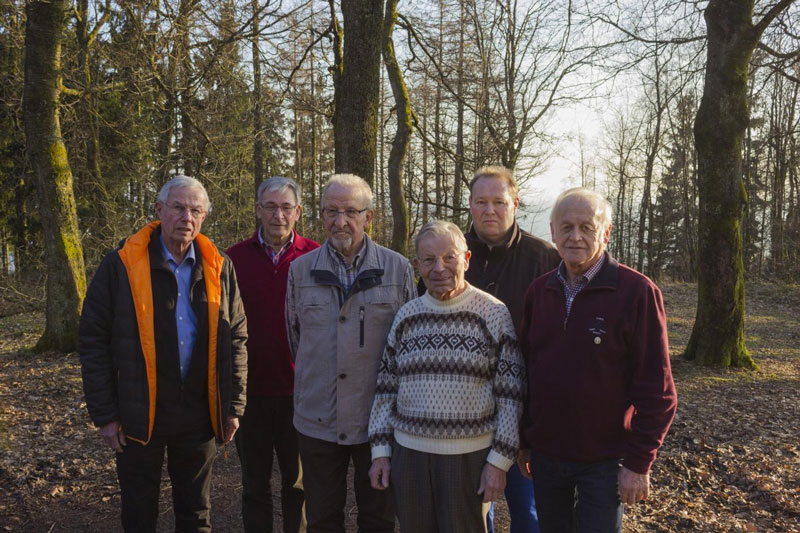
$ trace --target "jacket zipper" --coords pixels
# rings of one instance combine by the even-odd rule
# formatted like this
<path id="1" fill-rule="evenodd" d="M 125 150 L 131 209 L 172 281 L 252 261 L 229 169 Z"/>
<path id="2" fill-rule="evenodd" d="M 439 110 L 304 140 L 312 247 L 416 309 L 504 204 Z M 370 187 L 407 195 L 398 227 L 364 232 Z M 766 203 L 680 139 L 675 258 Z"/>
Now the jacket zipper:
<path id="1" fill-rule="evenodd" d="M 359 331 L 359 347 L 364 347 L 364 340 L 365 314 L 365 310 L 364 306 L 360 306 L 359 311 L 359 318 L 360 322 Z"/>

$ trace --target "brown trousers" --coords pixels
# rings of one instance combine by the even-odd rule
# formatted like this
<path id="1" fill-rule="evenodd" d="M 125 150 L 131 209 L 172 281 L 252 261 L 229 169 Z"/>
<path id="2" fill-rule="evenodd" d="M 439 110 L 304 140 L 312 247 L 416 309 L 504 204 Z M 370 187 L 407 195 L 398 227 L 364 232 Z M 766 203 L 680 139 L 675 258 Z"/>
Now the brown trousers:
<path id="1" fill-rule="evenodd" d="M 390 482 L 395 504 L 395 508 L 402 533 L 474 533 L 486 531 L 485 515 L 489 507 L 482 502 L 482 495 L 477 494 L 481 475 L 489 450 L 485 449 L 466 454 L 454 455 L 443 455 L 420 452 L 403 447 L 395 443 L 391 460 Z"/>

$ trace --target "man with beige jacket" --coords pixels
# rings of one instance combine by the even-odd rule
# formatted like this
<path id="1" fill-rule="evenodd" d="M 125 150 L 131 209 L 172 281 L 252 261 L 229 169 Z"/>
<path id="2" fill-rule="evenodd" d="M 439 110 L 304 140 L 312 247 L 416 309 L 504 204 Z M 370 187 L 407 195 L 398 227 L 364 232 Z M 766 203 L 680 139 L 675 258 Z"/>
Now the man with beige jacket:
<path id="1" fill-rule="evenodd" d="M 290 267 L 287 289 L 286 318 L 290 348 L 295 359 L 294 424 L 297 430 L 304 482 L 308 531 L 344 531 L 344 513 L 347 469 L 351 460 L 354 466 L 354 489 L 359 510 L 357 521 L 360 531 L 390 532 L 394 531 L 394 512 L 389 494 L 371 488 L 368 472 L 372 463 L 368 438 L 368 422 L 375 391 L 380 360 L 394 316 L 401 306 L 416 295 L 413 267 L 405 257 L 373 242 L 364 232 L 374 216 L 371 188 L 362 178 L 349 174 L 332 175 L 321 194 L 321 217 L 325 226 L 326 240 L 321 247 L 295 260 Z"/>

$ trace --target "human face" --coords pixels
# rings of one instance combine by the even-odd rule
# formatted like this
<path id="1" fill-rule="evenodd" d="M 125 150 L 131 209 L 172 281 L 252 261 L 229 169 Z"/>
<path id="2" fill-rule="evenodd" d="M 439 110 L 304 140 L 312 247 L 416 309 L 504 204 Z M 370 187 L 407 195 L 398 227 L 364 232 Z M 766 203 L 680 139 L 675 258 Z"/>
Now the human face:
<path id="1" fill-rule="evenodd" d="M 460 294 L 466 289 L 465 272 L 469 265 L 470 251 L 463 252 L 458 250 L 451 237 L 441 235 L 431 234 L 422 238 L 418 245 L 417 256 L 414 261 L 427 290 L 431 295 L 440 300 L 448 300 Z"/>
<path id="2" fill-rule="evenodd" d="M 603 253 L 608 242 L 611 229 L 610 221 L 605 228 L 602 222 L 602 213 L 592 201 L 578 196 L 563 199 L 551 223 L 551 235 L 571 279 L 585 273 Z"/>
<path id="3" fill-rule="evenodd" d="M 501 243 L 514 223 L 516 212 L 520 201 L 512 197 L 507 181 L 501 177 L 487 176 L 479 179 L 474 184 L 470 196 L 469 203 L 475 231 L 481 240 L 490 245 L 496 245 Z"/>
<path id="4" fill-rule="evenodd" d="M 322 217 L 327 238 L 333 247 L 349 260 L 353 257 L 360 247 L 363 241 L 365 229 L 372 220 L 374 213 L 372 209 L 366 209 L 365 200 L 357 187 L 334 183 L 328 187 L 322 200 Z M 347 210 L 361 211 L 351 218 L 345 214 Z M 329 209 L 340 211 L 332 217 L 324 213 Z"/>
<path id="5" fill-rule="evenodd" d="M 182 260 L 186 251 L 201 229 L 202 224 L 207 214 L 205 197 L 201 189 L 194 187 L 173 188 L 169 192 L 165 204 L 156 201 L 156 213 L 161 223 L 162 238 L 165 246 L 177 260 Z"/>
<path id="6" fill-rule="evenodd" d="M 257 205 L 257 213 L 260 220 L 265 241 L 272 246 L 279 247 L 285 244 L 291 235 L 294 227 L 301 214 L 302 207 L 298 204 L 293 191 L 287 188 L 282 190 L 265 190 L 262 195 L 260 201 Z"/>

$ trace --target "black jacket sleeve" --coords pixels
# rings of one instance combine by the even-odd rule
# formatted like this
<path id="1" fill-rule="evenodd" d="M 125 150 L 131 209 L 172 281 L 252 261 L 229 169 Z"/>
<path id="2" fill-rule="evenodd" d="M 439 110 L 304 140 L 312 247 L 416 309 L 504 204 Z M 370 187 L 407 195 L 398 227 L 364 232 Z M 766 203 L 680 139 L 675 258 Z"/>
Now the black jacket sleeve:
<path id="1" fill-rule="evenodd" d="M 120 265 L 117 260 L 115 251 L 104 258 L 88 288 L 80 320 L 78 349 L 80 358 L 84 392 L 88 411 L 93 423 L 100 426 L 119 419 L 116 381 L 112 356 L 111 343 L 114 307 L 113 301 L 117 278 L 116 270 Z"/>

